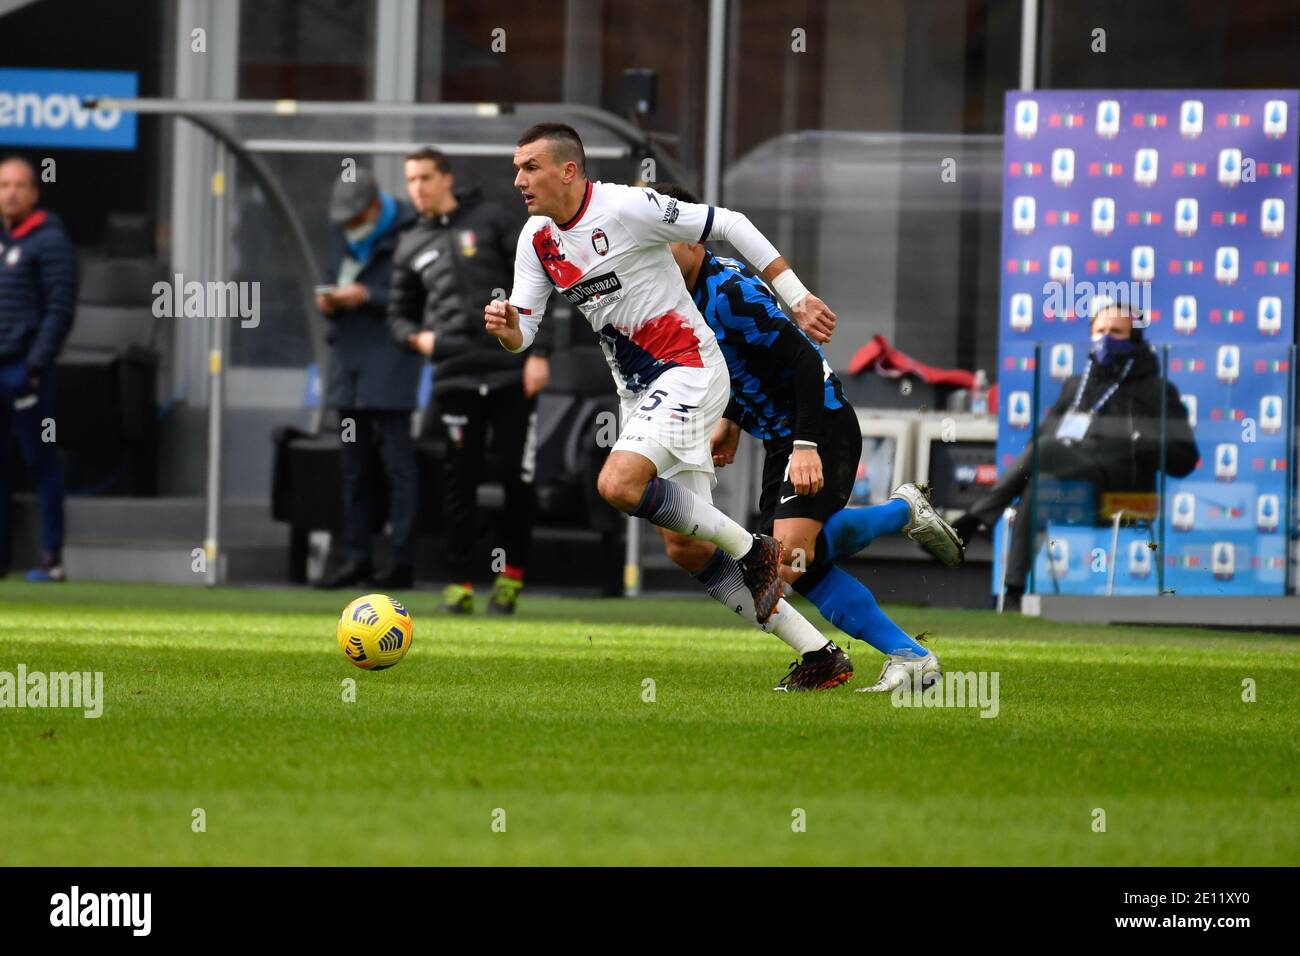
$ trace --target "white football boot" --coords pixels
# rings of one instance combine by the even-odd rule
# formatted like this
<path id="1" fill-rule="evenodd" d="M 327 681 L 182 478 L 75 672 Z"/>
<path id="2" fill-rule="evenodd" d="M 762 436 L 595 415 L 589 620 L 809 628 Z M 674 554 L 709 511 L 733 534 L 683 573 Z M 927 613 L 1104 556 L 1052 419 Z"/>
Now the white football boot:
<path id="1" fill-rule="evenodd" d="M 857 689 L 860 693 L 888 693 L 905 684 L 915 687 L 918 673 L 922 690 L 930 686 L 939 680 L 942 672 L 940 663 L 933 652 L 928 652 L 924 658 L 914 658 L 890 655 L 886 660 L 877 682 L 870 686 Z"/>
<path id="2" fill-rule="evenodd" d="M 907 502 L 911 511 L 911 519 L 902 531 L 949 567 L 958 567 L 964 562 L 964 543 L 954 529 L 932 507 L 929 500 L 929 488 L 923 484 L 906 483 L 900 486 L 889 497 Z"/>

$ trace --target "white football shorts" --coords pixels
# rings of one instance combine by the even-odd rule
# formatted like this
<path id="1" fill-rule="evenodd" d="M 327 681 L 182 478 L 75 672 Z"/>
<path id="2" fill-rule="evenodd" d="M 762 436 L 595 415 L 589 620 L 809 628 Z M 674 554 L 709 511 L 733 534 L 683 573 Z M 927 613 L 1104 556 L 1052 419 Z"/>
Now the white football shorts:
<path id="1" fill-rule="evenodd" d="M 730 399 L 730 378 L 725 364 L 703 368 L 675 367 L 661 374 L 641 394 L 621 401 L 621 431 L 613 450 L 634 452 L 652 460 L 660 478 L 678 480 L 700 493 L 701 486 L 711 491 L 716 482 L 711 451 L 711 435 Z"/>

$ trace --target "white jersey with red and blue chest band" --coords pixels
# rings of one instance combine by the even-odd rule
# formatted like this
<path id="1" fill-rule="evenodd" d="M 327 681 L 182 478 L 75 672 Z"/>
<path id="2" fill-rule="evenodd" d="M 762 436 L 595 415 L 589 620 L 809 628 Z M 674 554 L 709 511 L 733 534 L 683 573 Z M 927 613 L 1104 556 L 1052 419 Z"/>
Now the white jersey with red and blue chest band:
<path id="1" fill-rule="evenodd" d="M 665 370 L 680 367 L 710 368 L 725 364 L 712 330 L 698 311 L 667 244 L 671 242 L 702 242 L 709 239 L 728 239 L 760 271 L 777 257 L 777 251 L 741 214 L 719 207 L 681 202 L 652 189 L 588 181 L 578 213 L 563 225 L 541 215 L 530 218 L 518 239 L 511 302 L 520 313 L 521 350 L 532 343 L 552 288 L 557 289 L 587 320 L 597 334 L 621 397 L 639 395 Z"/>

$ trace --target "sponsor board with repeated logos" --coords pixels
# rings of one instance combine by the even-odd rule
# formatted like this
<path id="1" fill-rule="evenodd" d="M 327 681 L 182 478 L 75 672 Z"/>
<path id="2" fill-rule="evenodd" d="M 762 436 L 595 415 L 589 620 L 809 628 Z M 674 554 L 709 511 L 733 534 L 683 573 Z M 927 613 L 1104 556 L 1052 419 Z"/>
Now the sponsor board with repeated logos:
<path id="1" fill-rule="evenodd" d="M 1067 378 L 1082 373 L 1088 359 L 1088 315 L 1079 315 L 1072 294 L 1084 281 L 1142 285 L 1149 297 L 1147 337 L 1159 350 L 1168 345 L 1168 372 L 1195 432 L 1200 458 L 1191 475 L 1166 480 L 1165 552 L 1151 549 L 1147 527 L 1122 527 L 1115 556 L 1114 592 L 1154 594 L 1159 569 L 1166 588 L 1181 594 L 1281 594 L 1284 585 L 1287 514 L 1295 479 L 1288 466 L 1287 434 L 1296 427 L 1287 400 L 1293 380 L 1297 174 L 1297 91 L 1107 91 L 1018 91 L 1007 94 L 1000 328 L 998 469 L 1004 470 L 1029 443 L 1033 424 L 1056 401 Z M 1033 569 L 1042 591 L 1105 593 L 1113 529 L 1097 507 L 1088 523 L 1057 523 L 1054 509 L 1047 508 L 1049 525 Z M 995 556 L 1005 529 L 999 524 Z"/>

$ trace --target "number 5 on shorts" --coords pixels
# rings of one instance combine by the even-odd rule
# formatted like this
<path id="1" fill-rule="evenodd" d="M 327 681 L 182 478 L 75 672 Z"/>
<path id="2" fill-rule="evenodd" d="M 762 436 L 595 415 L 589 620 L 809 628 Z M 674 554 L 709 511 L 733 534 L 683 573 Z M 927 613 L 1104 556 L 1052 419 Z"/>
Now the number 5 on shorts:
<path id="1" fill-rule="evenodd" d="M 666 391 L 656 389 L 648 396 L 652 401 L 640 407 L 639 410 L 644 411 L 651 411 L 658 407 L 661 403 L 663 399 L 667 395 Z"/>

